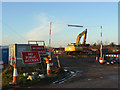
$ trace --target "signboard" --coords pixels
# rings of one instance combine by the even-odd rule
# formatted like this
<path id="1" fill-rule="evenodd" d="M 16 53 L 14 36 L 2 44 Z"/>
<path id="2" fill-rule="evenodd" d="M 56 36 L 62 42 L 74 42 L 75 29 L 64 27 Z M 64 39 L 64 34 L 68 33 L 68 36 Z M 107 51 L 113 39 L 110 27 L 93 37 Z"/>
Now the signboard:
<path id="1" fill-rule="evenodd" d="M 52 51 L 54 49 L 50 48 L 47 48 L 47 51 Z"/>
<path id="2" fill-rule="evenodd" d="M 39 52 L 22 52 L 23 63 L 25 64 L 32 63 L 41 63 L 40 57 L 38 53 Z"/>
<path id="3" fill-rule="evenodd" d="M 40 54 L 46 54 L 46 52 L 44 46 L 31 46 L 32 51 L 39 51 Z"/>

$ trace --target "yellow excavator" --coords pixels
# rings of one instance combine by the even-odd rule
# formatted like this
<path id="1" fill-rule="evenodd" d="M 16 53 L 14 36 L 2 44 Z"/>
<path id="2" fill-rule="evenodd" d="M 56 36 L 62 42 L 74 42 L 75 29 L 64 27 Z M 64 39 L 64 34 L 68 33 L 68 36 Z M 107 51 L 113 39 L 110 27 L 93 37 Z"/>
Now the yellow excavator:
<path id="1" fill-rule="evenodd" d="M 86 51 L 88 48 L 89 44 L 86 44 L 86 43 L 87 29 L 86 29 L 81 33 L 77 36 L 77 38 L 76 43 L 72 43 L 67 45 L 65 48 L 65 52 L 67 52 L 67 55 L 73 55 L 71 54 L 75 55 L 73 54 L 79 54 L 86 53 Z M 80 40 L 83 35 L 84 35 L 83 39 L 83 43 L 82 44 L 78 44 L 80 43 Z"/>

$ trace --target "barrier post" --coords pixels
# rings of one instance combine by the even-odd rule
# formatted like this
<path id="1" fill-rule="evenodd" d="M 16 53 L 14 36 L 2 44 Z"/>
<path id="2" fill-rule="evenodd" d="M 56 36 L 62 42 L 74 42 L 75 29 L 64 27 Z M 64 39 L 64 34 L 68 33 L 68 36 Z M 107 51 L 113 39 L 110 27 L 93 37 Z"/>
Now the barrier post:
<path id="1" fill-rule="evenodd" d="M 100 27 L 101 29 L 101 35 L 100 33 L 101 39 L 101 44 L 100 51 L 100 55 L 99 60 L 100 64 L 103 64 L 103 60 L 102 51 L 102 26 Z"/>

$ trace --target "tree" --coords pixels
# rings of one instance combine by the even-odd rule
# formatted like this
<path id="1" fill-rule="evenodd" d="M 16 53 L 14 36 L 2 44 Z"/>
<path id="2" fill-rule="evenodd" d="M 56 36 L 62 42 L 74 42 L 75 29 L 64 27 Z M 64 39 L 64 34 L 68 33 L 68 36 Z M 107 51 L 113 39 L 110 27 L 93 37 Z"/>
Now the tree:
<path id="1" fill-rule="evenodd" d="M 94 43 L 93 46 L 96 46 L 98 44 Z"/>

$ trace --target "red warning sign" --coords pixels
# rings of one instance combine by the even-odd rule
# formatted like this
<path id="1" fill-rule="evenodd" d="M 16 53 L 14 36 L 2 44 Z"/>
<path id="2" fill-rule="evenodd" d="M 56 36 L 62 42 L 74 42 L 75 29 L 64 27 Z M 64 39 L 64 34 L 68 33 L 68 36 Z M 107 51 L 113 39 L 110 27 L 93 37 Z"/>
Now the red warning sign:
<path id="1" fill-rule="evenodd" d="M 41 54 L 46 54 L 46 52 L 44 46 L 31 46 L 32 51 L 37 51 Z"/>
<path id="2" fill-rule="evenodd" d="M 38 53 L 39 52 L 22 52 L 23 63 L 25 64 L 30 63 L 41 63 L 40 57 Z"/>

